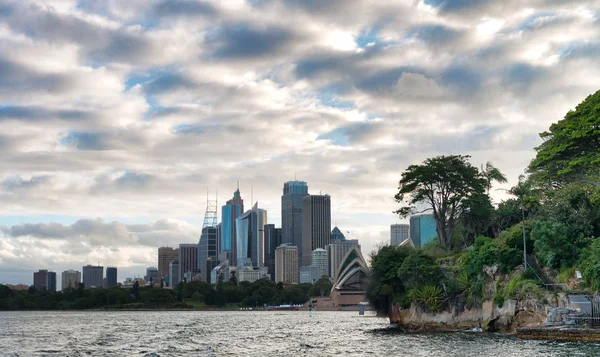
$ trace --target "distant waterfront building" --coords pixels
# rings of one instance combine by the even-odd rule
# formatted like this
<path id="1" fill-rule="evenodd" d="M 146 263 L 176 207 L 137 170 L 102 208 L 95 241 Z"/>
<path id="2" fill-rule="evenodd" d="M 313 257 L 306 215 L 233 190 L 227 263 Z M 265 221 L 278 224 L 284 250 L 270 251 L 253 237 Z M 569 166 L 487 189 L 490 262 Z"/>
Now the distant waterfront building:
<path id="1" fill-rule="evenodd" d="M 323 275 L 328 276 L 328 261 L 327 250 L 320 248 L 316 248 L 312 253 L 311 265 L 318 268 L 318 276 L 317 280 L 321 278 Z"/>
<path id="2" fill-rule="evenodd" d="M 330 243 L 331 235 L 331 200 L 329 195 L 309 195 L 302 198 L 302 244 L 299 258 L 302 266 L 309 266 L 311 263 L 311 252 L 318 248 L 324 248 Z"/>
<path id="3" fill-rule="evenodd" d="M 160 281 L 158 275 L 158 269 L 155 267 L 149 267 L 147 268 L 146 269 L 146 274 L 144 278 L 145 281 L 148 282 L 152 281 L 153 284 L 159 283 Z"/>
<path id="4" fill-rule="evenodd" d="M 407 224 L 392 224 L 390 228 L 390 230 L 391 242 L 390 240 L 391 245 L 399 245 L 406 240 L 409 239 L 409 234 L 410 226 Z"/>
<path id="5" fill-rule="evenodd" d="M 56 283 L 57 285 L 56 273 L 51 271 L 49 271 L 47 277 L 47 290 L 50 291 L 56 291 Z"/>
<path id="6" fill-rule="evenodd" d="M 358 240 L 346 240 L 344 241 L 332 241 L 327 248 L 327 252 L 329 268 L 329 276 L 333 279 L 337 279 L 337 272 L 339 265 L 346 254 L 349 251 L 354 247 L 357 247 L 360 252 L 360 246 Z"/>
<path id="7" fill-rule="evenodd" d="M 277 248 L 275 254 L 275 283 L 298 283 L 299 278 L 298 259 L 298 248 L 289 243 L 284 243 Z"/>
<path id="8" fill-rule="evenodd" d="M 169 277 L 168 285 L 171 287 L 175 287 L 180 281 L 179 270 L 180 272 L 179 265 L 179 261 L 171 261 L 169 264 L 169 268 L 168 279 Z"/>
<path id="9" fill-rule="evenodd" d="M 203 227 L 198 246 L 198 267 L 201 274 L 201 280 L 205 282 L 210 282 L 210 277 L 212 269 L 216 266 L 218 253 L 217 249 L 218 233 L 217 227 Z"/>
<path id="10" fill-rule="evenodd" d="M 78 271 L 70 269 L 62 272 L 61 286 L 61 290 L 64 290 L 68 288 L 77 288 L 79 285 L 81 281 L 81 273 Z"/>
<path id="11" fill-rule="evenodd" d="M 259 209 L 256 203 L 251 211 L 246 212 L 236 219 L 237 249 L 237 267 L 246 267 L 251 266 L 258 268 L 263 267 L 265 262 L 264 257 L 265 249 L 264 242 L 264 227 L 267 222 L 267 210 Z"/>
<path id="12" fill-rule="evenodd" d="M 265 256 L 265 265 L 272 280 L 274 280 L 275 276 L 275 251 L 278 246 L 282 244 L 281 228 L 275 228 L 275 224 L 266 224 L 264 227 L 264 234 Z"/>
<path id="13" fill-rule="evenodd" d="M 106 286 L 109 287 L 113 287 L 118 285 L 117 280 L 117 268 L 115 267 L 107 267 L 106 270 Z"/>
<path id="14" fill-rule="evenodd" d="M 177 248 L 165 247 L 159 247 L 158 250 L 158 273 L 159 277 L 163 278 L 169 276 L 169 266 L 170 262 L 174 261 L 178 261 L 179 257 L 179 251 Z"/>
<path id="15" fill-rule="evenodd" d="M 333 241 L 337 240 L 341 241 L 345 240 L 345 236 L 337 226 L 336 226 L 332 229 L 331 234 L 331 241 Z"/>
<path id="16" fill-rule="evenodd" d="M 180 244 L 179 247 L 179 279 L 183 279 L 184 274 L 188 272 L 198 272 L 198 244 Z"/>
<path id="17" fill-rule="evenodd" d="M 48 270 L 42 269 L 41 268 L 38 272 L 34 272 L 33 277 L 33 285 L 37 290 L 44 291 L 48 289 Z"/>
<path id="18" fill-rule="evenodd" d="M 289 243 L 297 247 L 298 247 L 298 254 L 301 254 L 302 250 L 302 236 L 303 214 L 302 199 L 308 195 L 308 186 L 306 182 L 302 181 L 291 181 L 284 183 L 281 211 L 282 219 L 282 243 Z M 299 265 L 302 260 L 299 259 Z"/>
<path id="19" fill-rule="evenodd" d="M 422 247 L 429 243 L 434 242 L 437 236 L 436 225 L 435 220 L 433 215 L 429 214 L 425 215 L 415 215 L 410 218 L 410 237 L 415 247 Z"/>
<path id="20" fill-rule="evenodd" d="M 310 266 L 304 266 L 300 268 L 299 277 L 299 284 L 308 283 L 315 284 L 320 278 L 320 271 L 319 267 L 312 265 Z"/>
<path id="21" fill-rule="evenodd" d="M 268 272 L 266 267 L 255 268 L 251 267 L 243 267 L 236 270 L 236 275 L 239 283 L 245 281 L 251 283 L 260 280 L 272 280 Z"/>
<path id="22" fill-rule="evenodd" d="M 98 288 L 103 287 L 103 280 L 104 266 L 99 266 L 85 265 L 82 270 L 84 288 Z"/>
<path id="23" fill-rule="evenodd" d="M 237 262 L 237 246 L 236 241 L 237 237 L 236 230 L 236 219 L 244 213 L 244 203 L 239 190 L 239 185 L 236 191 L 235 191 L 232 199 L 226 202 L 226 205 L 222 206 L 222 219 L 221 236 L 219 248 L 219 253 L 226 252 L 228 253 L 228 260 L 234 264 Z"/>

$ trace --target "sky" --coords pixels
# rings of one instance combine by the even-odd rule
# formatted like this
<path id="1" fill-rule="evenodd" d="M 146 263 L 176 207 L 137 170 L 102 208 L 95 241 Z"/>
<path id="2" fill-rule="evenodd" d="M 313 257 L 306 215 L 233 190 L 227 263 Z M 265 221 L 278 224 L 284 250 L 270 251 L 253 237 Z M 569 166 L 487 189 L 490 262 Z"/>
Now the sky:
<path id="1" fill-rule="evenodd" d="M 506 196 L 500 189 L 512 186 L 534 155 L 542 132 L 600 87 L 600 1 L 518 0 L 326 0 L 226 0 L 222 1 L 108 0 L 0 0 L 0 282 L 32 284 L 33 270 L 48 269 L 58 272 L 90 263 L 119 267 L 119 279 L 144 275 L 146 266 L 157 266 L 157 247 L 198 242 L 208 195 L 223 205 L 239 184 L 247 208 L 252 198 L 268 212 L 268 222 L 281 226 L 281 196 L 284 182 L 297 178 L 308 182 L 311 194 L 326 193 L 332 197 L 332 222 L 351 238 L 359 239 L 365 254 L 390 239 L 389 224 L 405 222 L 392 213 L 398 207 L 393 198 L 403 169 L 435 155 L 468 154 L 475 166 L 490 161 L 507 175 L 510 182 L 491 191 L 497 203 Z"/>

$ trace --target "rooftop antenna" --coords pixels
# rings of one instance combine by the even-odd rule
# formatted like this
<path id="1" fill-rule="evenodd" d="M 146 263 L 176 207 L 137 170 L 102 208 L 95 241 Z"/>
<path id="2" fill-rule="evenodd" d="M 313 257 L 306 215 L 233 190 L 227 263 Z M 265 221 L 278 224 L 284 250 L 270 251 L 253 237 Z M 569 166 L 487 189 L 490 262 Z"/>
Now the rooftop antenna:
<path id="1" fill-rule="evenodd" d="M 237 189 L 239 192 L 239 179 L 237 182 Z"/>
<path id="2" fill-rule="evenodd" d="M 216 227 L 218 222 L 217 215 L 217 200 L 210 200 L 208 186 L 207 188 L 207 204 L 204 219 L 203 225 L 203 229 L 207 227 Z"/>

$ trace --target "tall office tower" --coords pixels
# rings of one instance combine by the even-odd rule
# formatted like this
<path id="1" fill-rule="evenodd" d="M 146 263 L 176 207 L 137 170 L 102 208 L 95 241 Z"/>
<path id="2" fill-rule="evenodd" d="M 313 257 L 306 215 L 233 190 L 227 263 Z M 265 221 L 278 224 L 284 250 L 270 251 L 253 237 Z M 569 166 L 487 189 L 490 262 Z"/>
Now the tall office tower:
<path id="1" fill-rule="evenodd" d="M 236 191 L 235 191 L 232 199 L 227 201 L 226 205 L 222 206 L 222 218 L 221 239 L 219 247 L 219 253 L 224 252 L 228 252 L 228 259 L 234 266 L 237 261 L 237 243 L 236 224 L 235 222 L 238 217 L 244 213 L 244 203 L 239 190 L 239 185 Z"/>
<path id="2" fill-rule="evenodd" d="M 410 226 L 407 224 L 392 224 L 390 230 L 391 242 L 390 240 L 391 245 L 398 245 L 407 239 L 409 239 L 409 232 Z"/>
<path id="3" fill-rule="evenodd" d="M 169 263 L 168 276 L 168 285 L 171 287 L 175 287 L 181 280 L 180 281 L 179 268 L 179 261 L 175 260 L 176 261 L 172 261 Z"/>
<path id="4" fill-rule="evenodd" d="M 331 200 L 329 195 L 307 195 L 302 200 L 302 245 L 299 258 L 302 266 L 309 266 L 311 263 L 311 252 L 318 248 L 324 248 L 330 243 L 331 235 Z"/>
<path id="5" fill-rule="evenodd" d="M 360 251 L 360 246 L 358 240 L 345 240 L 343 241 L 333 241 L 329 244 L 327 248 L 327 252 L 329 268 L 329 275 L 334 281 L 337 277 L 337 271 L 342 260 L 348 251 L 355 247 L 357 247 Z"/>
<path id="6" fill-rule="evenodd" d="M 49 271 L 47 277 L 47 284 L 46 284 L 48 292 L 49 291 L 56 291 L 56 273 L 54 272 Z"/>
<path id="7" fill-rule="evenodd" d="M 421 248 L 427 244 L 432 242 L 436 240 L 437 235 L 436 226 L 435 220 L 433 215 L 428 214 L 426 215 L 419 215 L 411 216 L 410 221 L 410 239 L 412 240 L 415 247 Z"/>
<path id="8" fill-rule="evenodd" d="M 97 266 L 87 265 L 82 268 L 83 276 L 83 280 L 84 288 L 98 288 L 103 287 L 103 280 L 104 266 Z"/>
<path id="9" fill-rule="evenodd" d="M 265 258 L 265 265 L 267 268 L 268 273 L 273 281 L 275 278 L 275 251 L 278 246 L 281 245 L 281 228 L 275 228 L 275 224 L 267 224 L 264 226 Z"/>
<path id="10" fill-rule="evenodd" d="M 158 273 L 160 278 L 168 277 L 169 273 L 169 263 L 172 261 L 178 261 L 179 257 L 179 251 L 177 248 L 165 247 L 159 247 L 158 250 Z"/>
<path id="11" fill-rule="evenodd" d="M 216 244 L 217 250 L 217 255 L 218 257 L 221 252 L 220 248 L 222 243 L 222 223 L 218 223 L 217 228 L 216 226 L 217 232 L 217 240 Z"/>
<path id="12" fill-rule="evenodd" d="M 327 250 L 320 248 L 316 248 L 311 254 L 312 257 L 311 262 L 311 266 L 315 266 L 319 269 L 318 274 L 318 281 L 323 275 L 328 276 L 328 263 Z"/>
<path id="13" fill-rule="evenodd" d="M 337 240 L 341 240 L 341 241 L 345 240 L 345 236 L 344 235 L 336 225 L 331 232 L 331 241 Z"/>
<path id="14" fill-rule="evenodd" d="M 46 291 L 48 286 L 47 283 L 48 270 L 44 270 L 40 269 L 38 272 L 34 272 L 33 277 L 33 283 L 34 287 L 41 291 Z"/>
<path id="15" fill-rule="evenodd" d="M 275 252 L 275 283 L 298 283 L 299 279 L 298 256 L 298 248 L 289 243 L 284 243 L 278 247 Z"/>
<path id="16" fill-rule="evenodd" d="M 146 272 L 144 279 L 147 283 L 150 283 L 151 280 L 153 284 L 159 283 L 160 281 L 158 275 L 158 269 L 155 267 L 147 267 Z"/>
<path id="17" fill-rule="evenodd" d="M 62 272 L 61 288 L 64 290 L 68 288 L 77 288 L 79 285 L 81 281 L 81 273 L 78 271 L 70 269 Z"/>
<path id="18" fill-rule="evenodd" d="M 236 235 L 237 261 L 236 265 L 239 267 L 247 267 L 252 266 L 256 268 L 262 267 L 265 263 L 264 256 L 265 252 L 264 237 L 264 227 L 267 222 L 267 210 L 259 209 L 256 203 L 252 210 L 246 212 L 236 219 Z"/>
<path id="19" fill-rule="evenodd" d="M 201 273 L 201 280 L 205 282 L 210 282 L 210 277 L 212 269 L 216 266 L 217 258 L 218 254 L 217 249 L 218 231 L 217 227 L 203 227 L 198 246 L 198 266 Z"/>
<path id="20" fill-rule="evenodd" d="M 185 273 L 194 273 L 198 271 L 198 244 L 179 244 L 179 279 L 183 279 Z"/>
<path id="21" fill-rule="evenodd" d="M 118 285 L 117 280 L 117 268 L 115 267 L 107 267 L 106 270 L 106 286 L 109 287 L 113 287 Z"/>
<path id="22" fill-rule="evenodd" d="M 284 184 L 281 213 L 282 217 L 282 243 L 291 243 L 297 247 L 300 255 L 302 252 L 302 199 L 308 195 L 308 186 L 306 182 L 302 181 L 290 181 Z M 297 262 L 301 263 L 300 258 Z"/>

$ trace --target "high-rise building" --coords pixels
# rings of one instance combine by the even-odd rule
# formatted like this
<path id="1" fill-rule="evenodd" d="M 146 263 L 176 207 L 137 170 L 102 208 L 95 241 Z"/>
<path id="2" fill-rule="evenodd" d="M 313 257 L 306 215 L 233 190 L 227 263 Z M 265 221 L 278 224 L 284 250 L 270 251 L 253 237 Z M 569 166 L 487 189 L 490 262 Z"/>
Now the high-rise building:
<path id="1" fill-rule="evenodd" d="M 267 268 L 268 273 L 271 277 L 273 281 L 275 277 L 275 251 L 278 246 L 282 244 L 281 232 L 282 232 L 281 228 L 275 228 L 275 224 L 267 224 L 264 226 L 265 258 L 265 265 Z"/>
<path id="2" fill-rule="evenodd" d="M 106 270 L 106 286 L 109 287 L 113 287 L 118 285 L 117 280 L 117 268 L 115 267 L 107 267 Z"/>
<path id="3" fill-rule="evenodd" d="M 146 276 L 145 274 L 144 280 L 148 283 L 152 282 L 154 284 L 159 283 L 158 270 L 156 267 L 147 267 L 146 272 Z"/>
<path id="4" fill-rule="evenodd" d="M 290 243 L 298 247 L 299 253 L 300 255 L 302 252 L 302 199 L 308 195 L 308 186 L 306 182 L 302 181 L 290 181 L 285 183 L 284 183 L 281 212 L 282 218 L 282 243 Z M 299 259 L 299 264 L 302 262 Z"/>
<path id="5" fill-rule="evenodd" d="M 419 215 L 411 216 L 410 221 L 410 237 L 415 247 L 422 247 L 429 243 L 434 242 L 437 236 L 436 225 L 435 220 L 433 215 L 429 214 Z"/>
<path id="6" fill-rule="evenodd" d="M 217 227 L 209 227 L 211 226 L 202 228 L 202 232 L 198 246 L 198 266 L 201 273 L 201 281 L 210 282 L 211 271 L 216 265 L 218 253 L 217 249 L 218 231 Z"/>
<path id="7" fill-rule="evenodd" d="M 49 271 L 47 277 L 47 290 L 50 291 L 56 291 L 56 285 L 57 281 L 56 277 L 56 273 L 54 272 Z"/>
<path id="8" fill-rule="evenodd" d="M 330 243 L 331 235 L 331 201 L 329 195 L 309 195 L 302 198 L 302 244 L 299 258 L 302 266 L 309 266 L 311 263 L 311 252 L 318 248 L 324 248 Z"/>
<path id="9" fill-rule="evenodd" d="M 236 229 L 237 265 L 238 267 L 251 266 L 258 268 L 264 266 L 265 262 L 264 253 L 265 255 L 264 227 L 267 222 L 267 210 L 259 209 L 256 203 L 252 210 L 245 213 L 236 219 Z"/>
<path id="10" fill-rule="evenodd" d="M 244 211 L 244 203 L 238 187 L 232 199 L 226 202 L 226 205 L 222 206 L 222 219 L 221 236 L 219 248 L 219 253 L 224 252 L 228 252 L 230 253 L 228 257 L 230 262 L 237 263 L 237 248 L 236 241 L 237 237 L 236 230 L 236 220 Z"/>
<path id="11" fill-rule="evenodd" d="M 398 245 L 405 241 L 407 239 L 409 239 L 409 232 L 410 226 L 407 224 L 392 224 L 390 229 L 391 241 L 390 240 L 391 245 Z"/>
<path id="12" fill-rule="evenodd" d="M 336 225 L 331 232 L 331 241 L 338 240 L 345 240 L 345 236 L 344 235 Z"/>
<path id="13" fill-rule="evenodd" d="M 340 264 L 342 260 L 348 251 L 355 247 L 360 251 L 360 246 L 358 240 L 349 240 L 339 241 L 337 240 L 330 243 L 327 248 L 327 252 L 329 268 L 329 275 L 334 281 L 337 277 L 337 271 Z"/>
<path id="14" fill-rule="evenodd" d="M 290 283 L 298 283 L 299 279 L 298 256 L 298 248 L 289 243 L 284 243 L 277 248 L 275 254 L 275 282 Z"/>
<path id="15" fill-rule="evenodd" d="M 79 285 L 81 281 L 81 273 L 78 271 L 70 269 L 62 272 L 61 286 L 62 290 L 64 290 L 68 288 L 77 288 Z"/>
<path id="16" fill-rule="evenodd" d="M 103 287 L 103 280 L 104 266 L 99 266 L 85 265 L 82 270 L 84 288 L 98 288 Z"/>
<path id="17" fill-rule="evenodd" d="M 33 286 L 38 289 L 38 290 L 43 291 L 47 290 L 48 286 L 48 270 L 45 270 L 41 269 L 37 272 L 34 272 L 33 277 Z"/>
<path id="18" fill-rule="evenodd" d="M 311 260 L 311 266 L 315 266 L 319 269 L 318 272 L 318 281 L 323 275 L 328 276 L 328 263 L 327 250 L 320 248 L 316 248 L 311 254 L 312 259 Z"/>
<path id="19" fill-rule="evenodd" d="M 169 263 L 172 261 L 178 261 L 179 257 L 179 251 L 177 248 L 165 247 L 159 247 L 158 250 L 158 273 L 160 278 L 168 277 L 169 273 Z"/>
<path id="20" fill-rule="evenodd" d="M 180 270 L 179 265 L 179 261 L 175 260 L 176 261 L 171 261 L 169 264 L 168 276 L 169 280 L 168 281 L 168 285 L 171 287 L 175 287 L 180 281 L 180 277 L 179 272 Z"/>
<path id="21" fill-rule="evenodd" d="M 306 283 L 315 284 L 320 278 L 320 274 L 319 276 L 320 269 L 316 266 L 310 265 L 312 266 L 304 266 L 300 268 L 299 275 L 299 283 L 302 284 Z"/>
<path id="22" fill-rule="evenodd" d="M 179 279 L 183 278 L 184 274 L 190 272 L 194 273 L 198 271 L 198 244 L 179 244 Z"/>

